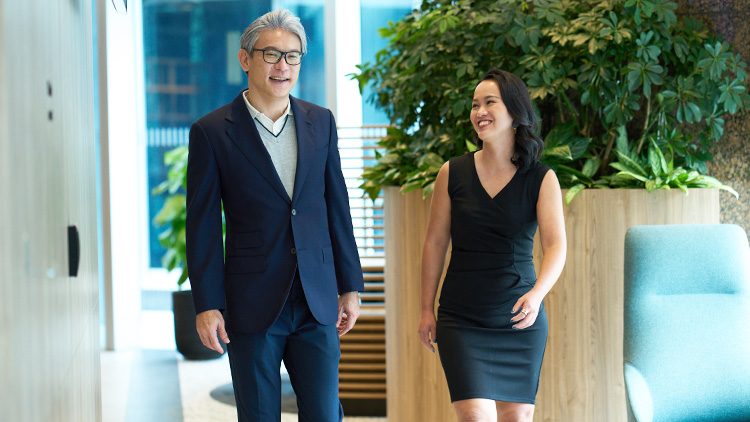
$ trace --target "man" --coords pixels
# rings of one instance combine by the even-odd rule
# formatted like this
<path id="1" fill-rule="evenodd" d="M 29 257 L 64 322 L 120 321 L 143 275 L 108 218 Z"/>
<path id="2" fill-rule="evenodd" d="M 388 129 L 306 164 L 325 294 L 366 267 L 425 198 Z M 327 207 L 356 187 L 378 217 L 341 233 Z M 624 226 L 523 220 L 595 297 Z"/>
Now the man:
<path id="1" fill-rule="evenodd" d="M 359 291 L 363 291 L 363 279 L 349 211 L 347 192 L 341 169 L 334 118 L 329 110 L 289 96 L 299 74 L 302 58 L 306 52 L 306 34 L 298 19 L 286 10 L 273 11 L 257 19 L 243 32 L 238 59 L 248 78 L 248 88 L 232 102 L 204 116 L 191 126 L 187 179 L 187 259 L 200 337 L 205 346 L 222 353 L 216 334 L 227 343 L 239 421 L 280 421 L 280 364 L 283 359 L 298 400 L 300 421 L 342 421 L 343 413 L 338 396 L 338 366 L 340 354 L 339 338 L 352 328 L 359 314 Z M 226 220 L 226 240 L 222 245 L 222 205 Z"/>

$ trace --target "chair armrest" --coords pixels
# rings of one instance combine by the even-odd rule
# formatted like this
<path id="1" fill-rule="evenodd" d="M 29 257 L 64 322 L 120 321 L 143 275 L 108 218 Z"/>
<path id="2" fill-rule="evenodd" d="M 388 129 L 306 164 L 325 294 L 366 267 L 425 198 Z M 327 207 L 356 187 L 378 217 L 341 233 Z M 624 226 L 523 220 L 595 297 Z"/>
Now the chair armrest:
<path id="1" fill-rule="evenodd" d="M 653 403 L 650 391 L 647 382 L 639 370 L 629 363 L 624 363 L 624 377 L 625 381 L 628 416 L 629 421 L 634 422 L 653 422 Z"/>

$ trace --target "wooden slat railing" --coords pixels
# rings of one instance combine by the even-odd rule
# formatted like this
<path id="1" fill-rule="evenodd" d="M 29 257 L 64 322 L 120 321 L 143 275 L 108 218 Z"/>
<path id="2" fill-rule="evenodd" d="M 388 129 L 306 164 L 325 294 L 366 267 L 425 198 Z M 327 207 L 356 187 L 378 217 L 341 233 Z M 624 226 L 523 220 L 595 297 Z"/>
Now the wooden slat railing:
<path id="1" fill-rule="evenodd" d="M 385 415 L 386 381 L 385 315 L 385 297 L 384 272 L 382 266 L 364 266 L 365 291 L 361 293 L 361 314 L 353 329 L 341 338 L 341 356 L 339 370 L 339 385 L 340 397 L 346 412 L 352 414 Z"/>

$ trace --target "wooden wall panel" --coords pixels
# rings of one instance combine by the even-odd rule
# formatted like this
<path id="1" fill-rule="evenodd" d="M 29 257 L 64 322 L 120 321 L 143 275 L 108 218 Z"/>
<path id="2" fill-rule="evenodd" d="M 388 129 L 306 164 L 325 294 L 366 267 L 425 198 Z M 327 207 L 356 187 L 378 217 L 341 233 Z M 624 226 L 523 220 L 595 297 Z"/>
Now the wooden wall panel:
<path id="1" fill-rule="evenodd" d="M 644 190 L 585 190 L 565 210 L 568 250 L 566 266 L 560 280 L 545 300 L 550 328 L 534 420 L 549 422 L 626 422 L 624 387 L 622 368 L 624 238 L 629 226 L 649 224 L 719 224 L 719 193 L 712 189 L 692 189 L 687 197 L 680 191 L 659 191 L 649 194 Z M 389 422 L 421 420 L 439 422 L 455 421 L 439 360 L 424 349 L 417 337 L 416 330 L 420 311 L 419 274 L 422 242 L 426 232 L 430 203 L 422 200 L 419 191 L 402 196 L 396 188 L 388 188 L 385 196 L 386 246 L 386 290 L 388 309 L 386 316 L 388 405 Z M 538 240 L 535 245 L 535 262 L 538 266 L 541 255 Z"/>
<path id="2" fill-rule="evenodd" d="M 624 382 L 622 372 L 624 240 L 628 228 L 635 225 L 666 224 L 719 224 L 719 195 L 716 189 L 691 189 L 687 197 L 680 191 L 657 191 L 649 194 L 644 190 L 585 190 L 565 210 L 568 245 L 567 262 L 561 278 L 544 301 L 548 311 L 550 330 L 542 372 L 535 421 L 626 422 Z M 541 256 L 537 243 L 535 255 L 537 266 Z"/>
<path id="3" fill-rule="evenodd" d="M 0 406 L 3 420 L 32 421 L 97 421 L 101 419 L 99 365 L 98 271 L 96 233 L 95 161 L 91 1 L 28 0 L 0 3 L 0 207 L 0 380 Z M 78 277 L 68 277 L 67 227 L 70 223 L 78 225 L 81 236 L 81 263 Z"/>
<path id="4" fill-rule="evenodd" d="M 9 123 L 11 114 L 7 111 L 10 106 L 10 99 L 6 92 L 5 82 L 8 77 L 8 70 L 9 54 L 5 46 L 8 42 L 9 35 L 4 30 L 0 30 L 0 324 L 6 324 L 10 319 L 10 313 L 12 301 L 12 283 L 5 281 L 12 279 L 14 270 L 9 264 L 12 257 L 12 241 L 9 235 L 11 231 L 10 208 L 5 199 L 11 197 L 10 186 L 12 175 L 10 166 L 11 158 L 11 152 L 10 143 L 6 141 L 10 136 Z M 6 347 L 12 342 L 11 332 L 7 329 L 0 329 L 0 362 L 9 362 L 11 358 L 10 347 Z M 9 379 L 11 372 L 7 365 L 0 365 L 0 393 L 0 397 L 9 397 L 10 383 L 3 381 Z M 6 14 L 4 8 L 0 6 L 0 28 L 6 28 Z M 5 402 L 2 407 L 5 411 Z"/>
<path id="5" fill-rule="evenodd" d="M 454 411 L 451 405 L 446 382 L 438 356 L 429 352 L 418 339 L 417 328 L 420 315 L 420 279 L 421 253 L 429 216 L 429 199 L 423 201 L 421 190 L 402 195 L 398 188 L 386 188 L 384 201 L 385 213 L 386 259 L 385 277 L 386 283 L 386 365 L 387 387 L 387 413 L 389 422 L 429 421 L 434 422 L 455 420 Z"/>

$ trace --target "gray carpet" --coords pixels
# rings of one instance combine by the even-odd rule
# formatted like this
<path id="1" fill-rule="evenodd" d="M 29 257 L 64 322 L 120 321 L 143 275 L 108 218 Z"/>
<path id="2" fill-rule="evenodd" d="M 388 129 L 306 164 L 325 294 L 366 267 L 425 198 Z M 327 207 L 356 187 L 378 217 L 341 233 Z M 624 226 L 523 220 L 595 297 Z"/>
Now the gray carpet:
<path id="1" fill-rule="evenodd" d="M 296 397 L 291 385 L 288 374 L 281 373 L 281 379 L 282 383 L 281 388 L 281 411 L 287 413 L 297 413 L 298 411 L 296 400 Z M 210 394 L 212 398 L 218 401 L 229 405 L 236 406 L 236 404 L 233 387 L 231 383 L 229 383 L 218 387 L 211 391 Z"/>

